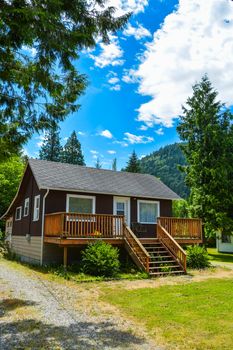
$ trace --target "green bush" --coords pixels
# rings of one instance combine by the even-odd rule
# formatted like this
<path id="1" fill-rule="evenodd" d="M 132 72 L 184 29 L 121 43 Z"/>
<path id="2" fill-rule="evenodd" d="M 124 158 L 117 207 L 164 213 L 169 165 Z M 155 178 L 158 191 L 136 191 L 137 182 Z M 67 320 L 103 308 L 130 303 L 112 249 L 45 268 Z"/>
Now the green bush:
<path id="1" fill-rule="evenodd" d="M 96 276 L 115 276 L 119 271 L 120 266 L 119 257 L 119 250 L 104 242 L 97 242 L 89 245 L 87 247 L 82 253 L 82 261 L 83 271 L 88 274 Z"/>
<path id="2" fill-rule="evenodd" d="M 187 249 L 187 266 L 190 268 L 198 269 L 202 269 L 210 266 L 210 264 L 208 254 L 205 248 L 197 245 L 193 245 L 195 246 L 189 246 Z"/>

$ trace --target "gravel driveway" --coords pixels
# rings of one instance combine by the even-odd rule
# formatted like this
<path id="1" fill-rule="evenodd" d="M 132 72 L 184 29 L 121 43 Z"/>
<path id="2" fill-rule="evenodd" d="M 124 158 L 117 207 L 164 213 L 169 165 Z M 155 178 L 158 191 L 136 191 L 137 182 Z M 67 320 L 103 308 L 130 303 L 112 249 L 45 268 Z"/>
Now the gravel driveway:
<path id="1" fill-rule="evenodd" d="M 0 260 L 0 350 L 7 350 L 16 349 L 20 350 L 27 349 L 54 349 L 58 350 L 63 349 L 76 349 L 80 350 L 85 349 L 95 350 L 114 349 L 141 349 L 160 350 L 152 341 L 147 338 L 145 334 L 138 330 L 136 326 L 116 313 L 105 313 L 100 302 L 96 299 L 91 308 L 88 305 L 88 296 L 86 300 L 86 293 L 94 299 L 96 295 L 93 284 L 89 287 L 80 285 L 72 286 L 72 283 L 58 283 L 44 278 L 41 273 L 36 272 L 32 270 L 28 273 L 19 268 L 15 268 L 5 260 Z"/>

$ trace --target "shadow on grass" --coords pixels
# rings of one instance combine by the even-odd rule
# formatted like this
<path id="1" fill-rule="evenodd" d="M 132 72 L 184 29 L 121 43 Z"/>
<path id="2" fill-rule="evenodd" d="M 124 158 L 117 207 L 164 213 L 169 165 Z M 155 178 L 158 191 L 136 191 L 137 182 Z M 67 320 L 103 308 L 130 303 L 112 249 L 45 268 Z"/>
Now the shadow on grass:
<path id="1" fill-rule="evenodd" d="M 208 253 L 209 256 L 211 261 L 222 262 L 233 263 L 233 255 L 228 253 L 220 253 L 216 254 Z"/>
<path id="2" fill-rule="evenodd" d="M 32 301 L 28 300 L 24 300 L 16 298 L 8 298 L 0 301 L 0 316 L 4 314 L 4 316 L 6 312 L 9 312 L 15 310 L 15 309 L 23 307 L 36 305 L 36 303 Z"/>
<path id="3" fill-rule="evenodd" d="M 130 346 L 133 348 L 137 345 L 141 346 L 144 342 L 144 339 L 134 335 L 129 331 L 124 331 L 117 329 L 117 326 L 110 322 L 101 322 L 96 324 L 91 322 L 75 322 L 66 326 L 56 326 L 31 319 L 14 322 L 1 323 L 0 348 L 5 350 L 22 349 L 58 349 L 80 350 L 84 349 L 93 350 L 108 348 L 108 349 L 115 348 L 120 346 L 124 349 Z"/>

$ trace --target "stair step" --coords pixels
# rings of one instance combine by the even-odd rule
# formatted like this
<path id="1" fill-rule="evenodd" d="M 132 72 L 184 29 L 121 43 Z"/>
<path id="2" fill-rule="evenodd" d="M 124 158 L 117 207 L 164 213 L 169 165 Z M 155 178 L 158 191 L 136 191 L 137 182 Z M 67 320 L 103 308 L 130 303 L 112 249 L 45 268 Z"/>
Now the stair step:
<path id="1" fill-rule="evenodd" d="M 180 269 L 180 265 L 171 265 L 167 266 L 162 266 L 150 267 L 149 270 L 157 269 L 170 268 L 174 268 L 179 267 Z"/>
<path id="2" fill-rule="evenodd" d="M 165 248 L 161 247 L 153 247 L 145 249 L 149 252 L 150 251 L 156 251 L 157 253 L 158 250 L 162 250 L 167 251 Z"/>
<path id="3" fill-rule="evenodd" d="M 155 275 L 159 276 L 158 275 L 162 276 L 163 275 L 178 274 L 182 274 L 185 272 L 182 270 L 175 270 L 177 271 L 162 272 L 152 272 L 151 271 L 150 276 L 157 276 Z"/>
<path id="4" fill-rule="evenodd" d="M 175 259 L 170 255 L 166 255 L 160 256 L 162 255 L 159 256 L 159 255 L 155 257 L 153 256 L 149 258 L 152 260 L 158 260 L 159 257 L 162 258 L 168 258 Z"/>
<path id="5" fill-rule="evenodd" d="M 174 263 L 172 262 L 176 263 L 176 261 L 174 260 L 167 260 L 163 261 L 156 261 L 150 262 L 150 265 L 155 264 L 159 264 L 170 263 Z"/>
<path id="6" fill-rule="evenodd" d="M 156 254 L 165 253 L 169 253 L 165 250 L 161 250 L 159 251 L 151 251 L 149 252 L 148 250 L 148 253 L 152 254 L 152 253 Z"/>

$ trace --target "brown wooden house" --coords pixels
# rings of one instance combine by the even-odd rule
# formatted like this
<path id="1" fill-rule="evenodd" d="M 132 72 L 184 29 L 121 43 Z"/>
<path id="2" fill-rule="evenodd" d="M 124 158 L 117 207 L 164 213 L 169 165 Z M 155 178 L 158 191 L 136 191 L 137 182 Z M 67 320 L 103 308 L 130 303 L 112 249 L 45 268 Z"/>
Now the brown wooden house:
<path id="1" fill-rule="evenodd" d="M 28 163 L 16 196 L 5 214 L 7 239 L 12 250 L 22 259 L 30 262 L 43 264 L 52 263 L 66 263 L 77 256 L 78 248 L 90 242 L 97 240 L 103 240 L 112 244 L 124 247 L 138 266 L 153 275 L 159 274 L 164 270 L 174 273 L 186 272 L 186 255 L 180 244 L 200 243 L 202 240 L 201 223 L 199 219 L 184 219 L 172 218 L 172 201 L 180 197 L 154 176 L 148 175 L 91 168 L 68 164 L 31 159 Z"/>

